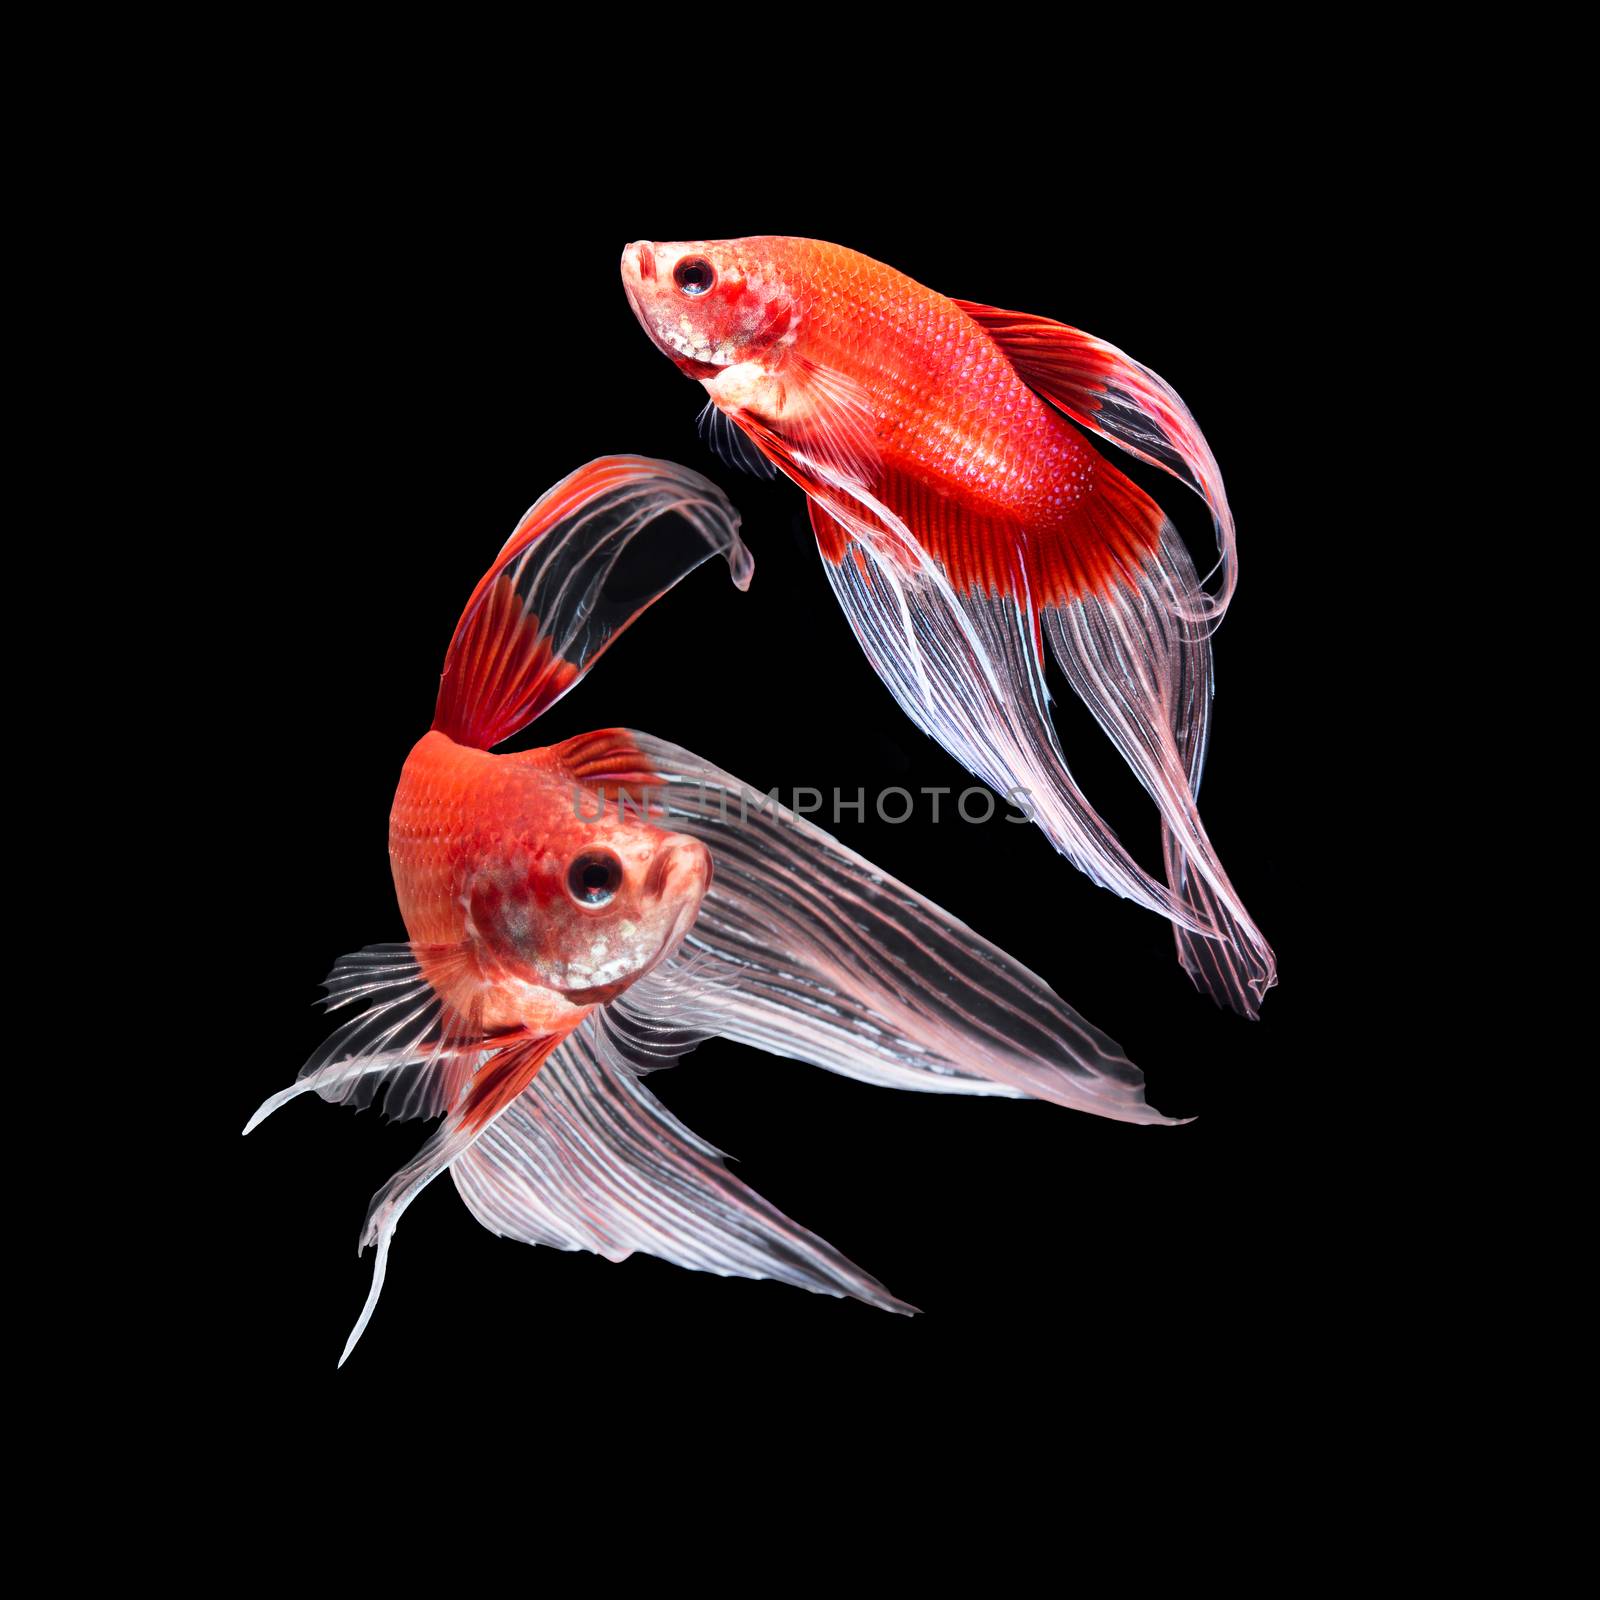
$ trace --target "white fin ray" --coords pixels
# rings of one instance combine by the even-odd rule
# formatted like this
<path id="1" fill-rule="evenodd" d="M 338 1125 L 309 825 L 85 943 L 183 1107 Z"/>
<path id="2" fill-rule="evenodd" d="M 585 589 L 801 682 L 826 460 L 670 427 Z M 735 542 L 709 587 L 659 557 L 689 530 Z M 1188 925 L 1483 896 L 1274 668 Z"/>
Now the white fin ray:
<path id="1" fill-rule="evenodd" d="M 750 437 L 712 400 L 708 400 L 697 420 L 697 429 L 701 438 L 717 457 L 729 467 L 762 479 L 773 479 L 777 474 L 777 468 L 756 446 Z"/>
<path id="2" fill-rule="evenodd" d="M 1109 1038 L 1078 1015 L 1036 975 L 936 905 L 882 872 L 821 830 L 692 753 L 637 732 L 632 739 L 655 773 L 653 816 L 664 826 L 701 838 L 712 849 L 714 869 L 710 887 L 678 957 L 612 1005 L 624 1023 L 642 1015 L 664 1028 L 719 1035 L 869 1082 L 925 1091 L 1036 1097 L 1126 1122 L 1169 1122 L 1143 1101 L 1143 1076 Z"/>
<path id="3" fill-rule="evenodd" d="M 477 1220 L 496 1234 L 565 1251 L 585 1250 L 619 1262 L 638 1250 L 691 1269 L 726 1277 L 768 1278 L 834 1297 L 851 1296 L 883 1309 L 908 1313 L 911 1309 L 821 1239 L 790 1220 L 725 1170 L 718 1152 L 692 1133 L 650 1094 L 599 1019 L 592 1016 L 562 1042 L 524 1094 L 451 1168 L 457 1189 Z"/>
<path id="4" fill-rule="evenodd" d="M 1210 635 L 1200 616 L 1200 589 L 1189 554 L 1169 524 L 1136 585 L 1119 584 L 1109 595 L 1082 597 L 1042 612 L 1043 625 L 1057 663 L 1160 810 L 1164 861 L 1170 886 L 1220 938 L 1197 938 L 1175 927 L 1180 963 L 1202 991 L 1245 1016 L 1255 1017 L 1268 990 L 1277 982 L 1275 957 L 1224 870 L 1199 815 L 1197 796 L 1209 732 L 1213 682 Z"/>
<path id="5" fill-rule="evenodd" d="M 464 1037 L 425 975 L 415 947 L 406 943 L 373 945 L 340 957 L 325 984 L 329 1011 L 365 1002 L 361 1011 L 346 1020 L 305 1063 L 294 1084 L 265 1100 L 242 1130 L 247 1134 L 287 1102 L 310 1091 L 328 1102 L 362 1108 L 380 1101 L 386 1119 L 436 1118 L 449 1108 L 476 1064 L 479 1046 L 475 1037 Z M 435 959 L 449 960 L 454 952 L 438 951 Z"/>
<path id="6" fill-rule="evenodd" d="M 1015 577 L 1016 595 L 957 594 L 940 567 L 890 509 L 871 495 L 839 483 L 820 494 L 812 487 L 813 515 L 832 516 L 852 539 L 841 561 L 823 560 L 824 573 L 871 664 L 906 714 L 966 768 L 1035 821 L 1057 849 L 1095 883 L 1205 937 L 1209 931 L 1193 909 L 1138 864 L 1082 793 L 1072 775 L 1050 716 L 1050 698 L 1031 617 L 1031 602 L 1020 558 Z"/>

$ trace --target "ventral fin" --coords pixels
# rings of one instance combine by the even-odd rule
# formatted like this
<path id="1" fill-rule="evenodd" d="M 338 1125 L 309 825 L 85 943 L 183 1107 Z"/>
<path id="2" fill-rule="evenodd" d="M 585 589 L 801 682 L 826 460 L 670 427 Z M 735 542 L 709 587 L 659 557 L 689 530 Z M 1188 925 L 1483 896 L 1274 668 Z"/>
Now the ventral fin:
<path id="1" fill-rule="evenodd" d="M 371 1200 L 359 1248 L 375 1247 L 373 1279 L 367 1298 L 338 1363 L 343 1366 L 371 1319 L 385 1282 L 389 1250 L 398 1222 L 413 1201 L 435 1179 L 468 1151 L 532 1083 L 540 1068 L 563 1035 L 525 1035 L 491 1054 L 472 1080 L 463 1103 L 452 1112 L 411 1160 Z"/>
<path id="2" fill-rule="evenodd" d="M 627 730 L 612 728 L 586 733 L 550 748 L 541 754 L 571 783 L 573 812 L 581 820 L 598 822 L 604 815 L 629 816 L 640 821 L 647 819 L 658 777 Z"/>

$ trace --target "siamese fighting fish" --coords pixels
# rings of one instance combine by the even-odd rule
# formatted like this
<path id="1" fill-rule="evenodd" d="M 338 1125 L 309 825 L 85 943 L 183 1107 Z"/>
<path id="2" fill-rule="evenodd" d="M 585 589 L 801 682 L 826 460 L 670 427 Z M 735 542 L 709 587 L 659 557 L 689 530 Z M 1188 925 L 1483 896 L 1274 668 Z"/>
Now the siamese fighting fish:
<path id="1" fill-rule="evenodd" d="M 1215 458 L 1183 401 L 1158 375 L 1104 341 L 1053 320 L 940 295 L 890 267 L 834 244 L 788 237 L 629 244 L 620 264 L 627 297 L 648 336 L 709 398 L 702 425 L 724 460 L 763 473 L 779 470 L 804 490 L 827 578 L 870 661 L 905 712 L 976 776 L 1024 805 L 1057 849 L 1097 883 L 1171 920 L 1183 969 L 1216 1001 L 1252 1018 L 1276 978 L 1275 958 L 1222 867 L 1196 809 L 1212 706 L 1211 634 L 1235 592 L 1235 531 Z M 1049 715 L 1046 648 L 1160 809 L 1165 882 L 1140 867 L 1076 786 Z M 1158 504 L 1088 443 L 1080 427 L 1177 477 L 1207 501 L 1220 549 L 1218 593 L 1203 588 L 1186 547 Z"/>
<path id="2" fill-rule="evenodd" d="M 492 752 L 567 692 L 645 608 L 708 558 L 722 556 L 741 589 L 753 571 L 733 507 L 710 481 L 668 462 L 617 456 L 593 461 L 551 489 L 526 514 L 471 597 L 448 648 L 432 725 L 406 757 L 389 817 L 389 854 L 406 939 L 343 956 L 327 981 L 329 1007 L 352 1013 L 288 1087 L 262 1104 L 245 1131 L 300 1094 L 439 1123 L 415 1156 L 371 1201 L 359 1246 L 376 1245 L 373 1284 L 340 1363 L 366 1328 L 381 1290 L 397 1222 L 430 1183 L 448 1170 L 463 1202 L 495 1234 L 620 1261 L 636 1250 L 719 1275 L 770 1279 L 896 1311 L 910 1310 L 878 1282 L 739 1182 L 647 1089 L 643 1078 L 714 1034 L 883 1086 L 976 1095 L 1029 1096 L 1131 1123 L 1168 1123 L 1145 1103 L 1141 1072 L 1037 977 L 961 923 L 804 820 L 699 757 L 664 741 L 614 727 L 515 754 Z"/>

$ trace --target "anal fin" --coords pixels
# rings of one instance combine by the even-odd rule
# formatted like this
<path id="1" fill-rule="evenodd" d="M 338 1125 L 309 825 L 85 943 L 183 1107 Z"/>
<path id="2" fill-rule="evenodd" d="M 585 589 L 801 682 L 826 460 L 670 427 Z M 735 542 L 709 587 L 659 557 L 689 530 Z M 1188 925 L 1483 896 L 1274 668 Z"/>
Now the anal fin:
<path id="1" fill-rule="evenodd" d="M 655 1099 L 621 1057 L 615 1040 L 593 1015 L 563 1041 L 532 1085 L 452 1169 L 457 1188 L 472 1214 L 494 1233 L 563 1250 L 587 1250 L 618 1262 L 637 1250 L 716 1276 L 775 1279 L 821 1294 L 850 1297 L 902 1314 L 913 1310 L 817 1236 L 800 1227 L 727 1172 L 717 1151 L 690 1132 Z"/>

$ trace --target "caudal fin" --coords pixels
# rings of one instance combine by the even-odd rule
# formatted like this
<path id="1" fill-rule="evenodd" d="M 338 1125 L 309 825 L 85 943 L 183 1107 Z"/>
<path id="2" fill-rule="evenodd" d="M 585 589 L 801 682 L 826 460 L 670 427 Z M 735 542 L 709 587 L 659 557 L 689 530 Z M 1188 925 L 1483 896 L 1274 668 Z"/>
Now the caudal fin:
<path id="1" fill-rule="evenodd" d="M 1243 1015 L 1255 1018 L 1268 989 L 1277 982 L 1275 957 L 1224 870 L 1200 817 L 1197 798 L 1209 736 L 1213 686 L 1211 641 L 1196 602 L 1201 593 L 1188 552 L 1169 522 L 1142 567 L 1103 592 L 1085 594 L 1042 611 L 1043 628 L 1059 666 L 1160 809 L 1166 882 L 1186 916 L 1173 922 L 1180 962 L 1202 992 Z"/>
<path id="2" fill-rule="evenodd" d="M 1193 909 L 1197 917 L 1218 931 L 1219 937 L 1203 938 L 1174 923 L 1173 929 L 1179 961 L 1198 989 L 1223 1006 L 1249 1018 L 1256 1018 L 1267 991 L 1278 983 L 1274 954 L 1253 924 L 1237 917 L 1193 865 L 1173 831 L 1163 824 L 1162 841 L 1168 881 L 1174 893 Z"/>
<path id="3" fill-rule="evenodd" d="M 596 458 L 555 485 L 530 508 L 469 600 L 447 652 L 432 728 L 461 744 L 485 750 L 514 735 L 570 690 L 612 643 L 649 605 L 714 554 L 724 556 L 740 590 L 749 585 L 754 561 L 738 536 L 739 516 L 721 490 L 704 477 L 677 464 L 635 455 Z M 664 517 L 672 519 L 640 544 L 637 536 Z"/>

